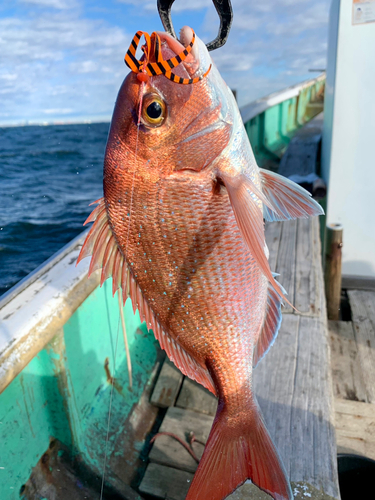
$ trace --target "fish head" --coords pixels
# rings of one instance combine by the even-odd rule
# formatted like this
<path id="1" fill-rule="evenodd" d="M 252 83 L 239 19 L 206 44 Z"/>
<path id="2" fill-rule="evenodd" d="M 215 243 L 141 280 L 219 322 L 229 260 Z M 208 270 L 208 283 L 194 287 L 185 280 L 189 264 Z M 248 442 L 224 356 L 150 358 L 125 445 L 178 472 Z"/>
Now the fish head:
<path id="1" fill-rule="evenodd" d="M 218 157 L 229 142 L 233 122 L 230 110 L 232 94 L 220 76 L 203 42 L 196 36 L 191 52 L 185 60 L 171 70 L 176 76 L 185 79 L 191 79 L 203 76 L 211 68 L 207 75 L 197 82 L 189 84 L 181 84 L 169 79 L 164 74 L 147 77 L 146 81 L 141 81 L 139 74 L 132 72 L 126 77 L 120 89 L 114 111 L 106 149 L 104 177 L 112 179 L 118 172 L 134 174 L 137 178 L 154 182 L 175 172 L 187 170 L 200 171 L 208 167 Z M 161 51 L 163 59 L 167 60 L 180 54 L 192 40 L 193 32 L 190 27 L 184 27 L 180 33 L 180 41 L 165 33 L 158 33 L 161 41 Z"/>

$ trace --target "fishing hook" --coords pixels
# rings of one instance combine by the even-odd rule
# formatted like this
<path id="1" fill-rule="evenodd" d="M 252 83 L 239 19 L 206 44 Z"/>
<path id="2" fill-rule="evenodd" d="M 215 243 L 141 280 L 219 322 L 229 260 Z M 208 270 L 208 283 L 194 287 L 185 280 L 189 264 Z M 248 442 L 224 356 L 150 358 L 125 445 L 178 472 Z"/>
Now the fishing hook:
<path id="1" fill-rule="evenodd" d="M 226 43 L 230 31 L 233 18 L 233 12 L 231 2 L 231 0 L 212 0 L 220 19 L 220 28 L 217 37 L 206 45 L 207 49 L 211 51 L 221 47 Z M 175 0 L 157 0 L 158 12 L 165 30 L 172 36 L 177 39 L 174 29 L 171 16 L 171 8 Z"/>

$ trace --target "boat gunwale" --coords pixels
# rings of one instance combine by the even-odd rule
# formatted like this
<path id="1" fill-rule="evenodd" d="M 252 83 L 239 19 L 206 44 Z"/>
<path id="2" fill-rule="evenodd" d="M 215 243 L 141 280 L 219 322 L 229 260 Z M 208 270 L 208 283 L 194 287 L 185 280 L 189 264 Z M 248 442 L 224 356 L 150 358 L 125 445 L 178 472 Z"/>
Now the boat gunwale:
<path id="1" fill-rule="evenodd" d="M 85 236 L 81 234 L 53 256 L 25 281 L 15 286 L 12 297 L 0 310 L 0 395 L 14 379 L 41 350 L 60 332 L 66 323 L 85 300 L 98 286 L 100 281 L 100 273 L 94 273 L 91 277 L 87 278 L 89 263 L 88 259 L 76 267 L 77 258 Z"/>
<path id="2" fill-rule="evenodd" d="M 83 242 L 90 229 L 86 229 L 61 248 L 50 257 L 12 287 L 0 297 L 0 310 L 24 290 L 59 262 L 75 248 L 79 244 Z"/>
<path id="3" fill-rule="evenodd" d="M 240 112 L 243 122 L 246 123 L 269 109 L 287 100 L 298 96 L 304 89 L 308 88 L 316 83 L 326 80 L 326 74 L 324 72 L 316 77 L 291 86 L 258 99 L 240 108 Z"/>

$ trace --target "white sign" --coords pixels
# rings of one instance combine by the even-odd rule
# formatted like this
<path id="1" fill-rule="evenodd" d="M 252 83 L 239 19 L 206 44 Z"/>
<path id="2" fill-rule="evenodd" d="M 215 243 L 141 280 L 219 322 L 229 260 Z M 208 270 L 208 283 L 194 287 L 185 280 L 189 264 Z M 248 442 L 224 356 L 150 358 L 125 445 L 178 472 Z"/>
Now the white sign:
<path id="1" fill-rule="evenodd" d="M 369 0 L 365 1 L 361 0 L 353 0 L 353 6 L 352 23 L 353 25 L 360 24 L 375 22 L 375 0 Z"/>

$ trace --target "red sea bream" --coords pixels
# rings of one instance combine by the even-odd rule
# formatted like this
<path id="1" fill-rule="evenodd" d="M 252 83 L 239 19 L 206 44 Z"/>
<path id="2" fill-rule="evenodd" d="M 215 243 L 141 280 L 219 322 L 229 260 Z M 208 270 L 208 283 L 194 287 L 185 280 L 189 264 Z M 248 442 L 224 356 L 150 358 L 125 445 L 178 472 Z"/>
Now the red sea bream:
<path id="1" fill-rule="evenodd" d="M 135 66 L 122 84 L 115 107 L 105 154 L 104 171 L 104 195 L 87 221 L 95 221 L 80 254 L 80 259 L 92 254 L 90 272 L 102 267 L 102 281 L 113 275 L 113 291 L 122 287 L 124 297 L 130 297 L 170 358 L 184 374 L 202 384 L 219 398 L 218 409 L 206 447 L 188 494 L 187 500 L 222 500 L 248 479 L 278 500 L 292 500 L 292 492 L 282 464 L 262 419 L 253 391 L 253 368 L 272 345 L 281 323 L 281 305 L 285 293 L 270 270 L 264 232 L 264 220 L 275 221 L 322 214 L 321 208 L 301 187 L 274 173 L 258 168 L 233 95 L 221 77 L 204 44 L 197 36 L 185 60 L 177 57 L 192 40 L 193 31 L 186 26 L 181 32 L 179 41 L 164 33 L 148 37 L 141 65 Z M 174 57 L 173 80 L 163 73 L 152 76 L 145 71 L 146 62 L 170 60 Z"/>

